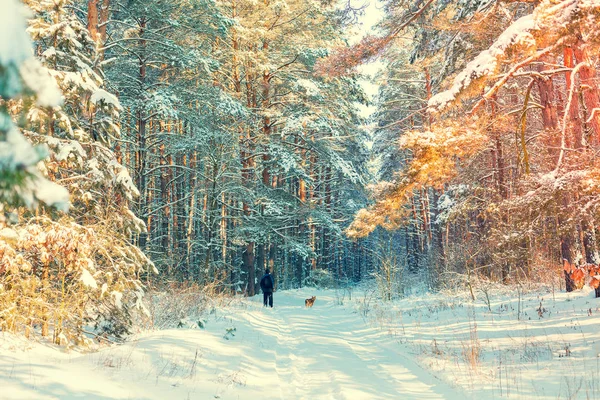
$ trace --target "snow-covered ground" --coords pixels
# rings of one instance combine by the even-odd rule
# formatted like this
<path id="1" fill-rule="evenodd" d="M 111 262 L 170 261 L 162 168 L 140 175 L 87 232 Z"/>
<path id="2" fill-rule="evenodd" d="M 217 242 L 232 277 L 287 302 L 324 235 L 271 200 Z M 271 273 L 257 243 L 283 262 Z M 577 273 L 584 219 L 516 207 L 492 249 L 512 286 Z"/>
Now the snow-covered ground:
<path id="1" fill-rule="evenodd" d="M 464 398 L 483 399 L 513 398 L 518 399 L 600 399 L 600 299 L 595 299 L 593 291 L 587 287 L 572 293 L 556 292 L 552 288 L 494 287 L 487 286 L 474 291 L 477 300 L 472 301 L 469 292 L 449 293 L 411 297 L 392 303 L 373 302 L 367 307 L 369 321 L 393 337 L 430 372 L 465 391 Z"/>
<path id="2" fill-rule="evenodd" d="M 416 296 L 385 303 L 376 299 L 373 290 L 333 291 L 304 289 L 275 293 L 275 309 L 264 309 L 258 296 L 212 312 L 206 319 L 203 329 L 181 328 L 148 332 L 134 336 L 126 344 L 109 347 L 94 353 L 69 352 L 0 333 L 0 399 L 358 399 L 409 399 L 520 398 L 525 399 L 600 398 L 600 328 L 600 302 L 587 290 L 570 294 L 545 291 L 488 292 L 489 306 L 484 291 L 476 292 L 478 299 L 473 303 L 466 294 L 443 294 Z M 304 299 L 314 294 L 318 297 L 312 309 L 304 309 Z"/>

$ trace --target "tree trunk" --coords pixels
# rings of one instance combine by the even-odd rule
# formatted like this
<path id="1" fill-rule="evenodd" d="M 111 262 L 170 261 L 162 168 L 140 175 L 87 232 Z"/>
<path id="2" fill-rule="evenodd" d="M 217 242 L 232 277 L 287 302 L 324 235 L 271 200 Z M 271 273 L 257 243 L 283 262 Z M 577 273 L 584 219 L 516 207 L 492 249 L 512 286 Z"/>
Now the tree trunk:
<path id="1" fill-rule="evenodd" d="M 246 294 L 251 297 L 255 295 L 255 286 L 256 282 L 254 263 L 254 243 L 248 243 L 244 248 L 242 253 L 243 267 L 247 274 L 247 285 Z"/>
<path id="2" fill-rule="evenodd" d="M 571 241 L 569 235 L 565 235 L 561 237 L 561 254 L 562 260 L 565 279 L 566 291 L 571 292 L 575 289 L 575 285 L 570 275 L 573 271 L 574 267 L 572 263 Z"/>
<path id="3" fill-rule="evenodd" d="M 96 42 L 98 41 L 99 37 L 98 24 L 99 26 L 99 14 L 98 5 L 100 0 L 88 0 L 87 7 L 87 28 L 90 34 L 90 37 Z"/>
<path id="4" fill-rule="evenodd" d="M 582 122 L 591 129 L 589 142 L 596 145 L 600 144 L 600 112 L 596 111 L 600 106 L 600 101 L 598 92 L 597 75 L 594 65 L 586 51 L 584 42 L 579 40 L 573 48 L 573 55 L 578 63 L 586 63 L 579 69 L 580 89 L 583 98 L 582 105 L 584 108 L 587 119 Z"/>
<path id="5" fill-rule="evenodd" d="M 569 110 L 565 111 L 569 113 L 569 125 L 568 130 L 572 135 L 567 135 L 566 142 L 566 147 L 571 147 L 580 148 L 582 145 L 582 125 L 580 119 L 579 113 L 578 96 L 572 96 L 571 104 L 564 105 L 569 106 Z M 569 46 L 564 48 L 564 61 L 565 67 L 571 68 L 575 68 L 575 57 L 573 48 Z M 570 71 L 566 71 L 566 86 L 567 98 L 568 94 L 571 90 L 576 90 L 575 86 L 575 82 L 572 81 L 573 75 Z"/>

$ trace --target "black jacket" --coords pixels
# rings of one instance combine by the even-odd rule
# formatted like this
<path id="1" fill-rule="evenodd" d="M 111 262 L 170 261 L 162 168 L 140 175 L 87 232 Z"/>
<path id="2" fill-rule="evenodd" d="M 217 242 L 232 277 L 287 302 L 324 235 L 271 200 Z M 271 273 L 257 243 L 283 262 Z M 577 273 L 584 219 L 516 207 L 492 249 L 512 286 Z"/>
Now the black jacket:
<path id="1" fill-rule="evenodd" d="M 265 293 L 273 293 L 274 283 L 273 277 L 270 274 L 266 273 L 261 279 L 260 284 L 261 290 Z"/>

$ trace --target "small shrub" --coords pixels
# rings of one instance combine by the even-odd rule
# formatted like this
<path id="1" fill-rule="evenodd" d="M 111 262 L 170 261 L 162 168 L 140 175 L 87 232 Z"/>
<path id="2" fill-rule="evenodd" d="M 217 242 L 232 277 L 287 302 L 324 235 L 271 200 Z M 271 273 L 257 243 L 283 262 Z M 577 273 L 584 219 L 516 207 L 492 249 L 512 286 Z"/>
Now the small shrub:
<path id="1" fill-rule="evenodd" d="M 137 323 L 141 325 L 150 325 L 145 328 L 163 329 L 177 327 L 195 327 L 204 328 L 206 322 L 203 316 L 214 308 L 213 301 L 219 301 L 220 297 L 224 297 L 224 295 L 218 295 L 214 293 L 207 293 L 212 287 L 201 287 L 195 283 L 168 283 L 161 288 L 157 288 L 149 291 L 146 296 L 146 305 L 150 315 L 149 319 Z"/>
<path id="2" fill-rule="evenodd" d="M 310 271 L 309 275 L 305 278 L 304 282 L 304 286 L 309 286 L 317 288 L 326 289 L 330 288 L 334 286 L 334 278 L 328 270 L 322 269 L 315 269 Z"/>
<path id="3" fill-rule="evenodd" d="M 226 331 L 223 337 L 224 339 L 229 340 L 235 336 L 236 328 L 234 327 L 230 327 L 232 328 L 226 328 L 225 331 Z"/>
<path id="4" fill-rule="evenodd" d="M 476 369 L 479 365 L 481 354 L 481 345 L 478 337 L 477 326 L 474 315 L 474 313 L 472 319 L 469 319 L 469 339 L 462 342 L 462 353 L 465 361 L 472 369 Z"/>

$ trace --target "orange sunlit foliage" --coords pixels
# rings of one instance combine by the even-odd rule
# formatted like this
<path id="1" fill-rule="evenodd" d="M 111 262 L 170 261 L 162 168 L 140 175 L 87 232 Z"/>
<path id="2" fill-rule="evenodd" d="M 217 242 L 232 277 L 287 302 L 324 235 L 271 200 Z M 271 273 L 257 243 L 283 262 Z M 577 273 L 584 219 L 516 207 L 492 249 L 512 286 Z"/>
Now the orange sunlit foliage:
<path id="1" fill-rule="evenodd" d="M 318 61 L 315 67 L 316 74 L 320 76 L 337 77 L 342 76 L 350 72 L 363 63 L 371 60 L 377 57 L 382 50 L 392 41 L 392 36 L 383 37 L 379 37 L 368 35 L 361 40 L 358 44 L 352 47 L 336 49 L 331 55 L 324 59 Z"/>
<path id="2" fill-rule="evenodd" d="M 580 289 L 584 286 L 586 274 L 585 275 L 585 270 L 582 268 L 576 268 L 570 275 L 571 278 L 576 288 Z"/>
<path id="3" fill-rule="evenodd" d="M 564 263 L 564 270 L 568 273 L 574 284 L 577 289 L 580 289 L 584 286 L 586 278 L 589 274 L 590 279 L 589 286 L 594 289 L 598 289 L 600 286 L 600 266 L 595 264 L 585 264 L 580 266 L 576 266 L 572 264 L 565 260 Z"/>
<path id="4" fill-rule="evenodd" d="M 457 121 L 433 126 L 429 130 L 405 132 L 399 143 L 400 149 L 409 150 L 412 154 L 412 159 L 406 168 L 397 175 L 396 182 L 381 182 L 370 188 L 376 203 L 370 207 L 359 211 L 347 231 L 348 235 L 352 237 L 365 237 L 379 225 L 387 229 L 397 228 L 405 219 L 404 206 L 409 203 L 415 190 L 425 187 L 441 188 L 446 183 L 456 176 L 458 165 L 457 161 L 481 151 L 486 142 L 486 134 L 476 125 L 464 126 Z"/>
<path id="5" fill-rule="evenodd" d="M 591 278 L 589 283 L 590 287 L 594 289 L 598 289 L 600 286 L 600 266 L 593 264 L 588 264 L 587 267 L 588 272 L 590 277 Z"/>

